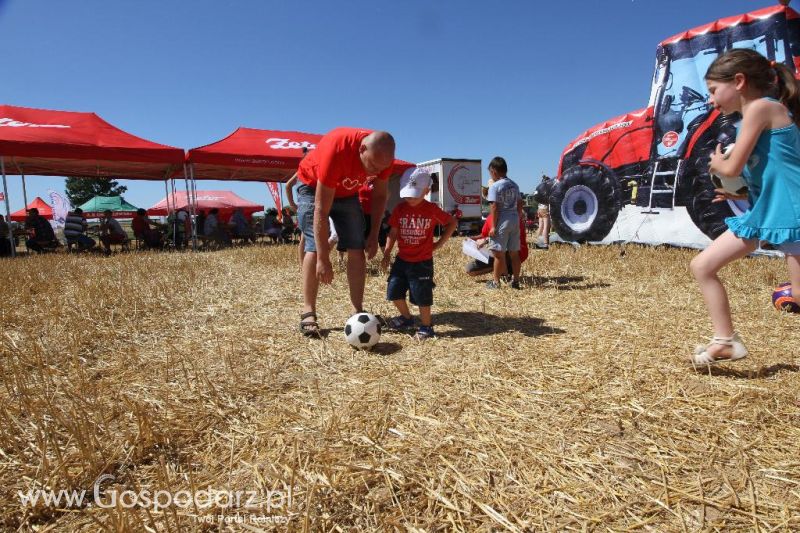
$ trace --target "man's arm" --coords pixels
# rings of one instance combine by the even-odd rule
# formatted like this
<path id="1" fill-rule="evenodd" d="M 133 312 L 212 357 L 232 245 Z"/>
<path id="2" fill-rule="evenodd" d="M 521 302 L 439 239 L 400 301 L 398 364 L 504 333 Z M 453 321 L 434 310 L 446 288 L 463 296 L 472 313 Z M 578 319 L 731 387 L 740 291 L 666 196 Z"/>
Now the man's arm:
<path id="1" fill-rule="evenodd" d="M 491 226 L 489 230 L 489 236 L 492 237 L 495 235 L 496 226 L 495 226 L 497 218 L 497 206 L 496 202 L 490 202 L 490 212 L 492 223 L 491 221 Z"/>
<path id="2" fill-rule="evenodd" d="M 296 171 L 285 184 L 285 193 L 287 198 L 287 202 L 290 207 L 295 211 L 297 211 L 297 206 L 295 203 L 293 196 L 293 188 L 298 176 Z"/>
<path id="3" fill-rule="evenodd" d="M 391 252 L 393 248 L 397 238 L 398 230 L 396 227 L 392 227 L 387 237 L 387 241 L 384 249 L 384 253 L 382 261 L 382 266 L 385 270 L 387 268 L 391 257 Z"/>
<path id="4" fill-rule="evenodd" d="M 321 182 L 317 182 L 315 197 L 315 202 L 313 224 L 314 237 L 317 253 L 317 275 L 321 282 L 327 284 L 333 280 L 333 273 L 329 258 L 330 249 L 328 241 L 329 237 L 329 224 L 328 219 L 335 195 L 335 188 L 325 186 Z"/>
<path id="5" fill-rule="evenodd" d="M 366 252 L 369 259 L 373 258 L 376 254 L 378 249 L 378 239 L 381 223 L 385 209 L 388 193 L 388 180 L 376 179 L 373 183 L 372 197 L 371 202 L 371 218 L 372 222 L 367 241 Z"/>

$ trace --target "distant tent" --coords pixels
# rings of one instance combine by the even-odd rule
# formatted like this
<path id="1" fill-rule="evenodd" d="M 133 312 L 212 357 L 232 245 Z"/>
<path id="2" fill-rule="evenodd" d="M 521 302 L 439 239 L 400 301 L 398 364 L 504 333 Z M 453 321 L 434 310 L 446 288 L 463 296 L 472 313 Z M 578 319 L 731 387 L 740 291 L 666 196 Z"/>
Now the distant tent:
<path id="1" fill-rule="evenodd" d="M 102 196 L 96 196 L 80 206 L 87 218 L 99 218 L 103 217 L 103 212 L 111 209 L 113 218 L 133 218 L 138 208 L 128 202 L 121 196 L 112 196 L 108 197 Z"/>
<path id="2" fill-rule="evenodd" d="M 27 211 L 31 209 L 36 208 L 41 216 L 48 220 L 52 220 L 53 216 L 52 207 L 39 197 L 36 197 L 26 208 L 16 211 L 9 216 L 10 220 L 16 222 L 24 222 L 27 216 Z"/>
<path id="3" fill-rule="evenodd" d="M 241 208 L 246 216 L 250 217 L 254 212 L 264 211 L 264 205 L 251 202 L 242 198 L 230 191 L 196 191 L 196 210 L 208 212 L 211 208 L 217 208 L 219 212 L 219 219 L 224 221 L 229 219 L 235 209 Z M 167 216 L 171 209 L 188 209 L 187 195 L 185 191 L 177 191 L 174 195 L 170 195 L 168 204 L 166 197 L 147 210 L 149 216 Z"/>

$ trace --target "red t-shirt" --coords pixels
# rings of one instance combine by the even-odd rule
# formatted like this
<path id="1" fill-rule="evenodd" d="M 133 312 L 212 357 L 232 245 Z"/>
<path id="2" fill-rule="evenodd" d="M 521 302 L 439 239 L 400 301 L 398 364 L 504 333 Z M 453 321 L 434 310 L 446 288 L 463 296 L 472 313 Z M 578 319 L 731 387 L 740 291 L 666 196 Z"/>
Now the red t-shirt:
<path id="1" fill-rule="evenodd" d="M 298 179 L 311 187 L 316 187 L 317 182 L 336 189 L 335 194 L 336 198 L 346 197 L 356 195 L 360 187 L 366 183 L 368 175 L 360 159 L 360 148 L 362 140 L 373 131 L 354 128 L 336 128 L 325 135 L 320 141 L 316 149 L 311 151 L 301 162 L 298 169 Z M 378 179 L 387 180 L 392 170 L 392 165 L 378 175 Z"/>
<path id="2" fill-rule="evenodd" d="M 132 228 L 134 235 L 138 237 L 143 236 L 146 232 L 150 230 L 149 222 L 146 217 L 141 217 L 137 215 L 133 218 L 132 223 Z"/>
<path id="3" fill-rule="evenodd" d="M 520 261 L 523 262 L 527 259 L 529 253 L 526 236 L 526 232 L 524 218 L 520 216 L 520 252 L 519 250 Z M 482 238 L 488 238 L 492 222 L 492 215 L 489 213 L 480 233 Z"/>
<path id="4" fill-rule="evenodd" d="M 368 216 L 371 215 L 372 195 L 374 186 L 372 182 L 368 182 L 358 189 L 358 194 L 359 200 L 363 213 Z"/>
<path id="5" fill-rule="evenodd" d="M 398 257 L 405 261 L 412 262 L 418 262 L 431 259 L 433 255 L 433 232 L 436 224 L 445 225 L 451 221 L 452 217 L 436 205 L 423 199 L 419 205 L 413 206 L 404 201 L 398 204 L 394 209 L 389 220 L 389 225 L 397 229 Z"/>

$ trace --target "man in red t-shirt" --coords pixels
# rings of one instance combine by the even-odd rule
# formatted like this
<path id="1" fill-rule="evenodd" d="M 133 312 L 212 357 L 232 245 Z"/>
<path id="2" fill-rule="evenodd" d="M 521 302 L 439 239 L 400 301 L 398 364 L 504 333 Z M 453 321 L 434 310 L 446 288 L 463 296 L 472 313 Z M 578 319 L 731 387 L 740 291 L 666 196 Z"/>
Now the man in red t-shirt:
<path id="1" fill-rule="evenodd" d="M 408 169 L 401 179 L 400 197 L 404 200 L 395 207 L 389 220 L 390 229 L 381 266 L 387 268 L 395 240 L 398 245 L 398 253 L 390 272 L 387 288 L 387 299 L 393 302 L 401 315 L 390 320 L 387 325 L 395 330 L 410 329 L 414 324 L 406 299 L 406 294 L 410 292 L 410 302 L 419 307 L 421 326 L 417 332 L 417 338 L 423 340 L 436 336 L 432 327 L 431 308 L 433 301 L 433 252 L 441 247 L 450 237 L 456 228 L 456 220 L 436 205 L 423 198 L 430 188 L 431 176 L 424 169 Z M 437 242 L 433 243 L 433 232 L 436 225 L 445 225 L 444 230 Z"/>
<path id="2" fill-rule="evenodd" d="M 304 236 L 304 254 L 302 268 L 304 301 L 300 329 L 305 336 L 319 335 L 316 313 L 316 302 L 319 283 L 331 284 L 333 277 L 330 255 L 328 218 L 331 218 L 339 238 L 339 247 L 348 251 L 347 274 L 351 302 L 354 312 L 362 311 L 365 280 L 365 249 L 368 257 L 372 259 L 377 251 L 379 225 L 373 224 L 366 239 L 364 235 L 364 218 L 358 199 L 358 191 L 369 179 L 374 180 L 371 207 L 373 220 L 380 220 L 386 203 L 388 179 L 394 161 L 395 143 L 393 137 L 386 132 L 352 128 L 337 128 L 326 134 L 318 143 L 318 147 L 301 161 L 297 174 L 300 185 L 297 192 L 298 223 Z"/>

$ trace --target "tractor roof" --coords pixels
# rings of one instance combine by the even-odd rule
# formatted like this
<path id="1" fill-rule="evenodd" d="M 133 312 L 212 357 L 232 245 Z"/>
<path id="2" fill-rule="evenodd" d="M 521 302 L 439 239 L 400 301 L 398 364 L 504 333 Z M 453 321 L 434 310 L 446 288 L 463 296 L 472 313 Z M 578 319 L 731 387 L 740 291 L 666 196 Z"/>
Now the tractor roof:
<path id="1" fill-rule="evenodd" d="M 800 15 L 794 10 L 786 6 L 780 5 L 773 6 L 743 14 L 724 18 L 718 20 L 683 32 L 666 39 L 660 43 L 662 46 L 674 43 L 683 40 L 691 39 L 697 36 L 720 31 L 740 24 L 744 24 L 769 17 L 784 12 L 787 19 L 793 19 L 800 18 Z"/>

